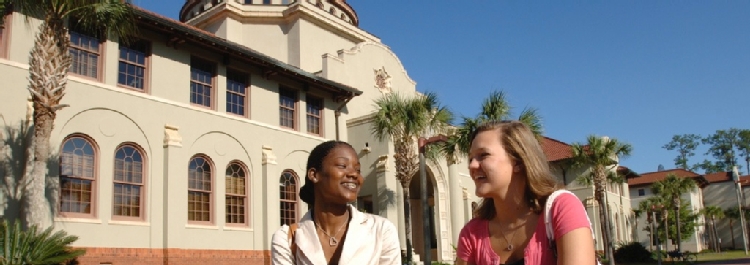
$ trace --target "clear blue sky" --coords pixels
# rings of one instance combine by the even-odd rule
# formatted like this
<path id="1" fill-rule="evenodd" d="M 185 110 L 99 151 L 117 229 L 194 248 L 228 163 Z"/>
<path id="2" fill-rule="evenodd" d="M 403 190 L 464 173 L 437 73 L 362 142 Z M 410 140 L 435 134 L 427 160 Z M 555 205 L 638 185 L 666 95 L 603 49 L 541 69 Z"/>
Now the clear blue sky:
<path id="1" fill-rule="evenodd" d="M 449 108 L 460 115 L 475 116 L 482 101 L 492 90 L 504 90 L 517 113 L 526 106 L 538 108 L 544 120 L 545 135 L 568 143 L 585 141 L 587 134 L 606 135 L 633 144 L 634 154 L 620 163 L 640 173 L 655 171 L 660 163 L 671 169 L 676 152 L 660 148 L 676 134 L 693 133 L 706 136 L 720 129 L 749 128 L 750 96 L 750 1 L 445 1 L 349 0 L 359 17 L 361 28 L 377 36 L 398 55 L 420 91 L 434 91 Z M 175 19 L 184 0 L 134 0 L 134 4 Z M 691 163 L 702 161 L 705 147 L 701 147 Z"/>

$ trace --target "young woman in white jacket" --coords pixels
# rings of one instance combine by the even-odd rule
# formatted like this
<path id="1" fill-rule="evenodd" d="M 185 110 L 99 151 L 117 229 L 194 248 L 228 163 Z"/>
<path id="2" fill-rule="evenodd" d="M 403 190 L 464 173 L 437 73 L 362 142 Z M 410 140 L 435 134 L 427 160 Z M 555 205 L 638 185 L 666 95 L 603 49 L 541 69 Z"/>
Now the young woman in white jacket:
<path id="1" fill-rule="evenodd" d="M 356 201 L 363 179 L 360 170 L 360 162 L 354 149 L 348 143 L 339 141 L 328 141 L 317 146 L 312 150 L 308 159 L 305 184 L 300 191 L 300 198 L 311 207 L 298 223 L 290 226 L 284 225 L 272 236 L 271 263 L 275 265 L 316 265 L 341 264 L 384 265 L 401 265 L 401 255 L 397 231 L 396 227 L 388 220 L 379 216 L 360 212 L 348 203 Z"/>

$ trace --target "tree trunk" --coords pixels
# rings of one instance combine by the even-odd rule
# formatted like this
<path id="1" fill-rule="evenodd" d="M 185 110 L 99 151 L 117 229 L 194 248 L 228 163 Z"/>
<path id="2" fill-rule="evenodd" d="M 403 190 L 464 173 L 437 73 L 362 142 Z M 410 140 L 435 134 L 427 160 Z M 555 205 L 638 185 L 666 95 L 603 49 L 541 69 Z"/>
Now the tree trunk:
<path id="1" fill-rule="evenodd" d="M 710 236 L 713 240 L 710 242 L 712 243 L 711 247 L 713 250 L 713 251 L 718 253 L 718 239 L 716 234 L 715 231 L 714 221 L 712 217 L 712 220 L 709 225 L 709 230 Z"/>
<path id="2" fill-rule="evenodd" d="M 718 232 L 716 228 L 716 224 L 715 220 L 712 220 L 713 231 L 715 235 L 716 240 L 717 248 L 716 247 L 717 252 L 721 252 L 721 245 L 720 236 L 719 238 Z"/>
<path id="3" fill-rule="evenodd" d="M 407 250 L 406 256 L 408 264 L 412 264 L 412 247 L 413 249 L 412 240 L 412 224 L 411 219 L 410 198 L 410 194 L 409 185 L 402 185 L 404 196 L 404 214 L 405 226 L 406 248 L 406 252 Z"/>
<path id="4" fill-rule="evenodd" d="M 29 76 L 29 85 L 28 89 L 32 96 L 33 112 L 32 159 L 32 168 L 24 178 L 26 190 L 23 201 L 24 217 L 27 226 L 37 225 L 43 228 L 52 225 L 52 208 L 45 195 L 48 161 L 50 157 L 50 138 L 53 128 L 57 110 L 64 106 L 59 104 L 64 94 L 64 89 L 67 83 L 67 75 L 71 62 L 71 57 L 68 50 L 69 46 L 69 39 L 62 19 L 47 16 L 42 24 L 30 53 Z"/>
<path id="5" fill-rule="evenodd" d="M 669 211 L 665 208 L 663 212 L 664 216 L 664 228 L 665 234 L 664 247 L 665 251 L 669 251 L 669 237 L 668 218 L 668 213 Z"/>
<path id="6" fill-rule="evenodd" d="M 595 170 L 594 180 L 595 192 L 595 197 L 600 207 L 600 212 L 599 210 L 601 226 L 601 231 L 605 254 L 608 260 L 610 265 L 614 265 L 615 263 L 613 253 L 613 243 L 611 239 L 611 231 L 609 223 L 609 216 L 607 206 L 604 201 L 604 196 L 606 196 L 604 186 L 606 183 L 606 175 L 603 167 L 597 167 L 593 170 Z"/>
<path id="7" fill-rule="evenodd" d="M 733 227 L 733 219 L 731 218 L 729 219 L 730 225 L 730 229 L 732 241 L 732 245 L 733 249 L 736 249 L 735 238 Z"/>
<path id="8" fill-rule="evenodd" d="M 681 240 L 682 242 L 680 227 L 680 201 L 678 198 L 673 201 L 676 203 L 675 208 L 676 229 L 676 238 L 677 242 L 676 249 L 677 252 L 681 252 Z"/>

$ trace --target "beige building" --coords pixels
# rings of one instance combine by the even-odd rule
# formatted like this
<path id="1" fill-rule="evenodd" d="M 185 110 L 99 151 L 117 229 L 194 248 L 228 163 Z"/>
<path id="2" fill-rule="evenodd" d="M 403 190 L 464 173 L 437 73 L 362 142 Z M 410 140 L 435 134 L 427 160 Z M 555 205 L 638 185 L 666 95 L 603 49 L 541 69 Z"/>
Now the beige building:
<path id="1" fill-rule="evenodd" d="M 170 264 L 247 264 L 268 262 L 271 234 L 284 224 L 296 221 L 308 208 L 298 200 L 297 192 L 303 180 L 308 152 L 319 143 L 333 138 L 350 142 L 359 152 L 366 179 L 358 207 L 385 217 L 399 226 L 403 246 L 403 194 L 394 176 L 393 146 L 376 140 L 369 134 L 373 100 L 387 93 L 416 94 L 416 82 L 410 78 L 396 55 L 374 35 L 359 28 L 356 12 L 344 1 L 186 1 L 178 22 L 144 10 L 137 10 L 140 39 L 126 45 L 113 38 L 100 38 L 72 27 L 70 31 L 74 61 L 63 103 L 71 105 L 58 113 L 50 143 L 56 158 L 50 167 L 50 201 L 55 209 L 53 225 L 81 238 L 74 245 L 90 249 L 82 264 L 129 264 L 134 261 Z M 2 36 L 0 74 L 4 81 L 0 117 L 5 128 L 19 128 L 28 117 L 27 92 L 28 56 L 40 21 L 14 13 L 7 16 Z M 452 242 L 466 219 L 467 198 L 463 188 L 472 188 L 465 164 L 443 162 L 428 165 L 431 211 L 434 225 L 433 260 L 453 261 Z M 17 217 L 19 196 L 4 191 L 0 207 L 4 219 Z M 413 182 L 414 227 L 421 227 L 418 181 Z M 422 254 L 421 229 L 413 229 L 417 254 Z M 15 185 L 10 174 L 2 179 L 5 186 Z"/>
<path id="2" fill-rule="evenodd" d="M 681 198 L 681 202 L 687 202 L 690 206 L 693 213 L 699 213 L 704 206 L 704 192 L 714 185 L 708 182 L 704 176 L 682 169 L 673 169 L 654 172 L 644 173 L 637 178 L 629 180 L 631 201 L 634 209 L 638 208 L 640 203 L 651 197 L 655 196 L 651 188 L 652 184 L 666 178 L 670 173 L 682 178 L 691 178 L 696 181 L 696 188 L 690 192 L 683 194 Z M 690 238 L 682 242 L 681 251 L 699 252 L 709 247 L 705 224 L 705 219 L 699 214 L 694 232 L 690 236 Z M 639 242 L 645 246 L 655 249 L 654 244 L 651 240 L 649 232 L 643 229 L 650 225 L 647 219 L 647 213 L 640 214 L 636 221 L 640 225 L 632 229 L 634 241 Z M 662 250 L 673 251 L 675 248 L 676 241 L 672 242 L 671 240 L 667 242 L 660 242 Z M 657 221 L 662 223 L 660 216 Z M 670 215 L 675 212 L 671 209 Z"/>
<path id="3" fill-rule="evenodd" d="M 181 9 L 179 22 L 138 8 L 139 39 L 128 44 L 71 28 L 73 63 L 63 103 L 71 105 L 58 113 L 51 141 L 54 157 L 49 169 L 48 197 L 55 216 L 49 223 L 81 238 L 74 245 L 89 249 L 81 264 L 261 264 L 268 263 L 271 234 L 283 224 L 296 221 L 308 208 L 296 195 L 303 181 L 308 152 L 319 143 L 333 138 L 350 142 L 359 153 L 366 181 L 356 205 L 362 210 L 384 216 L 398 226 L 403 249 L 404 241 L 403 199 L 411 200 L 415 253 L 422 254 L 423 239 L 418 177 L 411 183 L 411 198 L 404 198 L 395 176 L 392 144 L 377 141 L 370 132 L 374 100 L 388 93 L 416 94 L 416 82 L 410 78 L 397 56 L 374 35 L 358 27 L 358 16 L 345 0 L 310 1 L 252 0 L 188 0 Z M 427 163 L 433 260 L 451 262 L 459 230 L 471 217 L 472 204 L 478 202 L 464 159 Z M 3 80 L 0 119 L 5 129 L 16 130 L 30 119 L 27 89 L 28 55 L 40 22 L 14 13 L 7 15 L 0 42 L 0 75 Z M 556 173 L 585 202 L 593 223 L 599 227 L 592 187 L 578 186 L 571 181 L 586 170 L 564 168 L 570 146 L 548 138 L 544 145 Z M 629 203 L 627 185 L 607 189 L 618 240 L 627 240 Z M 0 214 L 4 218 L 17 218 L 20 196 L 5 188 L 0 199 Z M 15 189 L 14 172 L 3 177 L 0 184 Z"/>
<path id="4" fill-rule="evenodd" d="M 605 246 L 602 237 L 602 223 L 599 218 L 600 210 L 599 204 L 595 198 L 595 190 L 593 185 L 587 185 L 579 181 L 580 178 L 591 174 L 590 168 L 572 166 L 572 153 L 571 146 L 566 143 L 549 138 L 545 138 L 543 142 L 543 148 L 547 157 L 550 162 L 550 168 L 554 175 L 564 183 L 567 189 L 574 193 L 584 203 L 596 237 L 596 250 L 603 250 Z M 627 183 L 618 184 L 614 183 L 608 183 L 605 192 L 605 197 L 606 203 L 610 217 L 612 236 L 613 242 L 628 242 L 632 240 L 629 232 L 633 224 L 629 218 L 631 211 L 631 201 L 629 196 Z M 638 175 L 626 168 L 618 165 L 614 165 L 607 170 L 619 174 L 627 178 L 637 177 Z"/>
<path id="5" fill-rule="evenodd" d="M 733 176 L 733 172 L 715 172 L 717 173 L 705 174 L 704 176 L 711 184 L 703 189 L 704 201 L 705 206 L 713 206 L 721 208 L 725 213 L 731 209 L 738 210 L 738 202 L 743 202 L 743 207 L 747 207 L 744 194 L 737 196 L 739 188 Z M 734 218 L 729 216 L 726 216 L 716 222 L 716 231 L 721 241 L 721 247 L 724 249 L 744 249 L 743 243 L 744 241 L 741 221 L 738 217 Z M 741 176 L 740 180 L 748 178 L 749 176 Z M 747 190 L 743 189 L 743 194 Z"/>

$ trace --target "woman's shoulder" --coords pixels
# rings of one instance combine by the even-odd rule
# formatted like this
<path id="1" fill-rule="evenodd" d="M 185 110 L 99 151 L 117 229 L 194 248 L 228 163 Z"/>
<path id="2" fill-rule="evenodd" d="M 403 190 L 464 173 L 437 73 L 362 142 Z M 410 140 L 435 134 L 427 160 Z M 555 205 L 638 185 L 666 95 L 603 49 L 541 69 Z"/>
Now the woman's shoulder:
<path id="1" fill-rule="evenodd" d="M 290 226 L 288 225 L 283 225 L 273 233 L 272 238 L 272 242 L 279 242 L 283 241 L 284 242 L 288 242 L 289 238 L 289 232 Z"/>
<path id="2" fill-rule="evenodd" d="M 484 231 L 486 231 L 488 221 L 484 219 L 477 217 L 473 217 L 470 221 L 466 223 L 462 229 L 465 233 L 469 233 L 474 234 Z"/>
<path id="3" fill-rule="evenodd" d="M 554 206 L 563 206 L 571 204 L 582 204 L 582 202 L 577 195 L 570 191 L 566 190 L 557 190 L 558 193 L 554 201 Z"/>
<path id="4" fill-rule="evenodd" d="M 372 214 L 368 213 L 360 212 L 362 216 L 363 223 L 371 222 L 373 226 L 380 228 L 395 228 L 395 225 L 388 219 L 379 215 Z"/>

